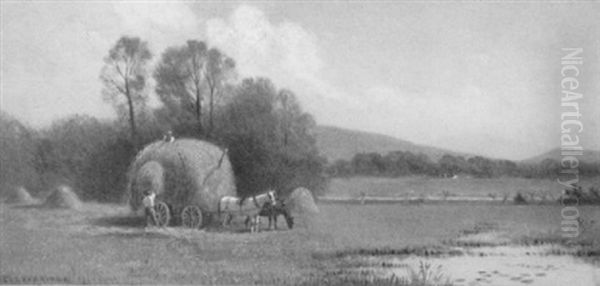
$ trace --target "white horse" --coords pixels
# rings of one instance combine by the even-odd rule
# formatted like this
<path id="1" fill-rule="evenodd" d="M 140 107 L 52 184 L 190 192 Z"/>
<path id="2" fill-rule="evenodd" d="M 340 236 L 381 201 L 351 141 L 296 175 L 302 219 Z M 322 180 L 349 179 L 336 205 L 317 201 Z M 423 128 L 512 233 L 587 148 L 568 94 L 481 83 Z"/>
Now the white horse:
<path id="1" fill-rule="evenodd" d="M 227 219 L 223 220 L 223 225 L 229 224 L 234 216 L 245 216 L 250 217 L 250 232 L 258 232 L 260 227 L 260 218 L 259 213 L 265 204 L 269 204 L 276 205 L 275 191 L 271 190 L 266 193 L 255 196 L 248 197 L 242 200 L 240 197 L 226 196 L 220 199 L 218 213 L 228 215 Z"/>

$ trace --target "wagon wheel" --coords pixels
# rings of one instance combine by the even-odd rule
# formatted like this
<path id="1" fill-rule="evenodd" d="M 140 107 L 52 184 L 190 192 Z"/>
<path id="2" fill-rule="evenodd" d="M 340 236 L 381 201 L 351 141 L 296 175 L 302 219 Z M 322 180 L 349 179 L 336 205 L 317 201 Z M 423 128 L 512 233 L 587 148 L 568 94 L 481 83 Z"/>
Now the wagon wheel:
<path id="1" fill-rule="evenodd" d="M 190 205 L 191 206 L 187 206 L 182 210 L 181 217 L 183 226 L 190 228 L 197 229 L 202 225 L 202 219 L 203 219 L 201 210 L 196 206 Z"/>
<path id="2" fill-rule="evenodd" d="M 171 217 L 170 214 L 169 208 L 167 204 L 163 202 L 158 202 L 155 206 L 156 218 L 157 226 L 164 227 L 164 226 L 168 226 Z"/>

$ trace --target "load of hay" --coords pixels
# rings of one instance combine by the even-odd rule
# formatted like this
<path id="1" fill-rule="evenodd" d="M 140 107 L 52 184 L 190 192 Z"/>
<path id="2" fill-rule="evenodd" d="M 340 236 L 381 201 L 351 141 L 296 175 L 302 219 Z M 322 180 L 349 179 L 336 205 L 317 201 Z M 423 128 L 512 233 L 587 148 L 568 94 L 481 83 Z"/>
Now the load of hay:
<path id="1" fill-rule="evenodd" d="M 318 218 L 319 210 L 315 202 L 311 191 L 305 188 L 297 188 L 291 192 L 286 202 L 288 208 L 298 227 L 310 229 L 314 228 L 318 222 Z"/>
<path id="2" fill-rule="evenodd" d="M 16 188 L 12 188 L 5 201 L 5 203 L 12 204 L 33 204 L 37 203 L 37 200 L 32 197 L 27 190 L 23 187 L 18 187 Z"/>
<path id="3" fill-rule="evenodd" d="M 292 191 L 288 199 L 288 203 L 290 206 L 290 210 L 295 214 L 315 214 L 320 212 L 314 200 L 312 193 L 308 189 L 304 188 L 298 188 Z"/>
<path id="4" fill-rule="evenodd" d="M 46 199 L 42 206 L 52 208 L 60 208 L 73 209 L 77 210 L 81 208 L 81 202 L 78 197 L 71 188 L 65 185 L 60 185 L 54 189 Z"/>
<path id="5" fill-rule="evenodd" d="M 188 205 L 198 205 L 202 211 L 217 212 L 219 199 L 224 196 L 232 196 L 236 194 L 235 180 L 231 164 L 227 155 L 227 151 L 207 142 L 193 139 L 180 139 L 173 142 L 159 141 L 149 144 L 137 155 L 128 172 L 128 180 L 127 195 L 130 206 L 134 212 L 141 208 L 141 202 L 145 189 L 157 193 L 157 200 L 165 202 L 177 211 Z"/>

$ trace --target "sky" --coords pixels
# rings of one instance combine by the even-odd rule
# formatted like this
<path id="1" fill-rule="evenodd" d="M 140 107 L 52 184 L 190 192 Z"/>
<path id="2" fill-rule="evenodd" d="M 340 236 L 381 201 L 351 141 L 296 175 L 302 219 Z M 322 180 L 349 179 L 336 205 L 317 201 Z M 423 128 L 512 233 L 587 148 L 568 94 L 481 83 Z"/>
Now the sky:
<path id="1" fill-rule="evenodd" d="M 53 120 L 77 113 L 89 114 L 101 118 L 113 118 L 115 113 L 111 105 L 102 100 L 99 74 L 108 51 L 122 35 L 138 36 L 148 42 L 156 62 L 165 48 L 184 44 L 189 39 L 203 40 L 235 59 L 240 78 L 258 76 L 270 77 L 278 88 L 287 88 L 295 93 L 305 111 L 311 113 L 320 124 L 380 133 L 422 144 L 493 157 L 517 160 L 534 156 L 560 146 L 561 118 L 561 58 L 565 53 L 562 48 L 583 48 L 583 64 L 578 78 L 584 97 L 578 101 L 584 129 L 580 135 L 584 149 L 600 150 L 600 3 L 494 2 L 396 2 L 330 1 L 262 2 L 56 1 L 34 1 L 20 2 L 2 1 L 1 6 L 1 45 L 0 108 L 34 127 L 48 126 Z"/>

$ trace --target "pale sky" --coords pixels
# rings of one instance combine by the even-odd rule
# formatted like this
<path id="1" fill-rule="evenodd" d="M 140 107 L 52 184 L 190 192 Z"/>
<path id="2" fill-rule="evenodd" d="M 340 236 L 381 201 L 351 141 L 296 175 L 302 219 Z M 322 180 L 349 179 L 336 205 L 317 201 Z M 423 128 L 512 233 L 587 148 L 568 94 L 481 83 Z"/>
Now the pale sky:
<path id="1" fill-rule="evenodd" d="M 147 40 L 156 60 L 167 46 L 184 44 L 187 39 L 199 39 L 219 48 L 235 59 L 241 76 L 268 76 L 280 88 L 289 88 L 295 92 L 305 110 L 314 115 L 318 123 L 385 134 L 418 143 L 499 158 L 523 159 L 559 146 L 562 47 L 584 47 L 580 90 L 585 96 L 580 101 L 584 129 L 582 139 L 584 148 L 600 150 L 600 4 L 590 3 L 561 4 L 525 3 L 471 3 L 317 2 L 276 3 L 264 2 L 120 2 L 112 1 L 78 2 L 2 2 L 1 6 L 1 108 L 35 127 L 47 126 L 54 119 L 81 112 L 105 119 L 115 116 L 112 106 L 102 101 L 99 74 L 104 56 L 121 35 L 135 35 Z"/>

